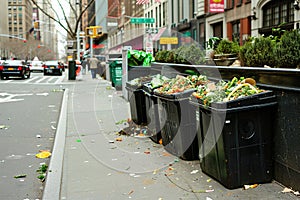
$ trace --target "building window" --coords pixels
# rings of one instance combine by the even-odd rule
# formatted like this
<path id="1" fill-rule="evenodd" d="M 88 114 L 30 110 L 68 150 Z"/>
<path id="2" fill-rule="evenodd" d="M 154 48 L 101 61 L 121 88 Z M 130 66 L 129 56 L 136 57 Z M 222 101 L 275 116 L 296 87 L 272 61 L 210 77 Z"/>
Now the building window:
<path id="1" fill-rule="evenodd" d="M 166 19 L 167 9 L 167 5 L 165 1 L 163 4 L 163 26 L 167 25 L 166 24 Z"/>
<path id="2" fill-rule="evenodd" d="M 193 40 L 196 41 L 197 37 L 197 29 L 195 27 L 193 30 L 193 34 L 192 37 L 193 35 Z"/>
<path id="3" fill-rule="evenodd" d="M 240 43 L 240 21 L 238 20 L 239 21 L 232 22 L 232 41 L 234 41 Z"/>
<path id="4" fill-rule="evenodd" d="M 242 0 L 237 0 L 237 6 L 241 6 L 242 4 Z"/>
<path id="5" fill-rule="evenodd" d="M 277 2 L 272 1 L 266 4 L 263 8 L 263 26 L 266 27 L 270 27 L 277 26 L 283 23 L 290 23 L 294 21 L 294 15 L 293 0 L 288 0 L 288 1 L 281 2 L 283 1 L 275 1 Z"/>
<path id="6" fill-rule="evenodd" d="M 162 21 L 161 14 L 161 5 L 159 5 L 159 14 L 158 12 L 159 19 L 158 17 L 159 21 L 159 26 L 160 28 L 162 24 L 161 21 Z"/>
<path id="7" fill-rule="evenodd" d="M 156 16 L 156 27 L 158 27 L 158 19 L 159 21 L 158 14 L 158 7 L 155 8 Z"/>
<path id="8" fill-rule="evenodd" d="M 232 8 L 234 7 L 234 1 L 236 0 L 228 0 L 227 3 L 227 8 L 231 9 Z"/>
<path id="9" fill-rule="evenodd" d="M 206 48 L 205 41 L 205 24 L 203 23 L 199 23 L 199 43 L 204 47 L 202 48 Z"/>

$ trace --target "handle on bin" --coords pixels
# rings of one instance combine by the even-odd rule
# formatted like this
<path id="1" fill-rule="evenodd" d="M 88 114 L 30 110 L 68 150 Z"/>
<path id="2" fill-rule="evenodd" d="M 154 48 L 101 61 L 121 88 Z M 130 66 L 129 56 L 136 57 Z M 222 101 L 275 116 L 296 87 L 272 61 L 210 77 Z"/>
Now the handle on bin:
<path id="1" fill-rule="evenodd" d="M 226 112 L 243 111 L 250 110 L 254 108 L 257 109 L 265 107 L 273 106 L 277 105 L 277 102 L 268 102 L 270 103 L 257 104 L 246 106 L 237 107 L 229 108 L 216 108 L 208 106 L 202 105 L 203 104 L 198 104 L 199 107 L 203 109 L 208 110 L 222 112 Z"/>

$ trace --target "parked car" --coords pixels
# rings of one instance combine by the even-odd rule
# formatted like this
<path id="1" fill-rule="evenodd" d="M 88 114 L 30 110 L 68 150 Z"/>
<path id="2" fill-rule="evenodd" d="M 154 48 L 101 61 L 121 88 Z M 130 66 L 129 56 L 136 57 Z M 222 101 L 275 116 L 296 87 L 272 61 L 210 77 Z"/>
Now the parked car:
<path id="1" fill-rule="evenodd" d="M 55 74 L 58 75 L 62 75 L 63 71 L 63 68 L 59 62 L 60 61 L 45 61 L 43 65 L 44 71 L 44 75 L 52 75 L 50 74 L 55 75 Z"/>
<path id="2" fill-rule="evenodd" d="M 31 73 L 30 68 L 26 63 L 24 60 L 7 60 L 0 64 L 0 75 L 1 79 L 5 79 L 11 77 L 21 77 L 22 79 L 26 79 L 30 78 Z"/>
<path id="3" fill-rule="evenodd" d="M 38 61 L 34 60 L 29 63 L 31 72 L 35 71 L 39 72 L 43 72 L 44 70 L 43 65 L 43 61 Z"/>

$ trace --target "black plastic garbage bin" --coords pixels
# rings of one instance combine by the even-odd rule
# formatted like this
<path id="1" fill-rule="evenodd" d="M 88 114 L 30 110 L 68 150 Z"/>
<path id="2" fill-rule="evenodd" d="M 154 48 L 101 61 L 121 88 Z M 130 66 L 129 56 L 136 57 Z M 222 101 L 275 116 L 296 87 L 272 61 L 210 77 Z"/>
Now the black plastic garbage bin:
<path id="1" fill-rule="evenodd" d="M 69 61 L 68 68 L 68 80 L 76 80 L 76 62 L 74 61 Z"/>
<path id="2" fill-rule="evenodd" d="M 146 110 L 145 100 L 145 96 L 142 87 L 142 85 L 134 85 L 127 82 L 125 87 L 128 92 L 128 97 L 130 106 L 131 118 L 134 123 L 138 125 L 147 125 L 147 118 L 145 110 Z"/>
<path id="3" fill-rule="evenodd" d="M 196 115 L 197 123 L 197 133 L 199 142 L 199 152 L 200 164 L 202 171 L 211 176 L 217 180 L 226 187 L 230 189 L 238 188 L 244 185 L 268 182 L 272 181 L 273 177 L 272 144 L 272 138 L 274 119 L 274 115 L 276 111 L 276 98 L 270 90 L 262 93 L 242 98 L 225 103 L 215 103 L 209 106 L 204 106 L 201 101 L 192 98 L 191 102 L 197 109 Z"/>
<path id="4" fill-rule="evenodd" d="M 162 109 L 159 109 L 159 113 L 161 132 L 162 142 L 165 148 L 168 152 L 181 158 L 185 160 L 195 160 L 199 159 L 198 154 L 199 151 L 198 142 L 196 131 L 196 119 L 195 114 L 196 110 L 194 108 L 189 102 L 189 98 L 194 90 L 186 90 L 186 91 L 178 93 L 167 95 L 163 94 L 155 93 L 158 99 L 158 103 Z"/>
<path id="5" fill-rule="evenodd" d="M 159 112 L 158 99 L 154 94 L 154 89 L 156 89 L 151 86 L 151 83 L 145 83 L 142 88 L 144 93 L 145 99 L 145 112 L 147 120 L 147 125 L 154 135 L 150 137 L 153 142 L 158 143 L 161 139 L 161 131 L 159 117 Z"/>

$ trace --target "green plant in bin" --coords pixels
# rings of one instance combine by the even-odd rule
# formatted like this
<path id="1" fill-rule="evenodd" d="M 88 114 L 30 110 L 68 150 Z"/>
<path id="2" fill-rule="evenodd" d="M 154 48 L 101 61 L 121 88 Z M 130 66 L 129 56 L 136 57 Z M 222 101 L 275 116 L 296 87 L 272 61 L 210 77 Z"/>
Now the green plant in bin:
<path id="1" fill-rule="evenodd" d="M 240 58 L 242 65 L 242 66 L 263 67 L 266 65 L 271 67 L 275 66 L 276 55 L 275 53 L 276 41 L 274 40 L 270 37 L 265 37 L 259 36 L 261 37 L 255 37 L 249 38 L 249 40 L 241 47 L 240 52 Z"/>
<path id="2" fill-rule="evenodd" d="M 275 49 L 276 59 L 276 67 L 285 68 L 300 68 L 300 34 L 299 30 L 293 30 L 291 31 L 285 31 L 283 35 L 281 37 L 279 43 L 278 42 Z"/>
<path id="3" fill-rule="evenodd" d="M 190 44 L 192 45 L 185 45 L 178 47 L 180 48 L 169 50 L 164 50 L 157 52 L 156 56 L 155 57 L 155 61 L 159 62 L 168 63 L 188 64 L 204 64 L 205 62 L 205 52 L 198 46 L 194 44 Z"/>
<path id="4" fill-rule="evenodd" d="M 204 64 L 205 62 L 205 51 L 198 46 L 194 44 L 190 44 L 192 45 L 185 45 L 181 46 L 174 51 L 174 55 L 175 59 L 174 59 L 176 63 L 189 64 Z"/>
<path id="5" fill-rule="evenodd" d="M 217 54 L 224 54 L 222 55 L 229 54 L 234 54 L 232 55 L 237 56 L 240 50 L 240 47 L 238 43 L 227 39 L 222 39 L 218 44 L 216 48 L 214 53 Z"/>

